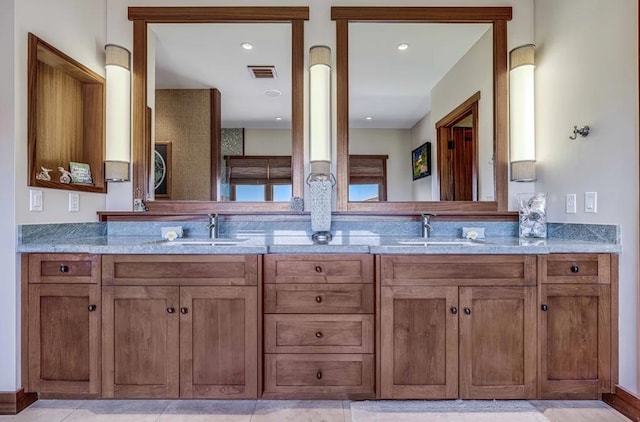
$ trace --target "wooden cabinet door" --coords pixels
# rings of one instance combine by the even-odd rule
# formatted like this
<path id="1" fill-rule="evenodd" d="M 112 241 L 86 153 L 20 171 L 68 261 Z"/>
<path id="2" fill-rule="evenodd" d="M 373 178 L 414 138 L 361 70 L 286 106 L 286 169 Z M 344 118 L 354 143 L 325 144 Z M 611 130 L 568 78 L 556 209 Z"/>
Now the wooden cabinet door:
<path id="1" fill-rule="evenodd" d="M 171 398 L 178 397 L 179 389 L 179 287 L 137 286 L 108 286 L 103 288 L 103 396 L 109 398 Z"/>
<path id="2" fill-rule="evenodd" d="M 608 392 L 610 388 L 611 338 L 610 285 L 604 284 L 594 285 L 576 284 L 543 284 L 540 288 L 540 299 L 541 309 L 539 313 L 540 365 L 540 395 L 542 399 L 581 398 L 597 399 L 600 392 Z"/>
<path id="3" fill-rule="evenodd" d="M 257 398 L 257 336 L 258 316 L 257 289 L 253 287 L 181 287 L 181 308 L 180 343 L 181 347 L 180 368 L 180 396 L 187 398 Z"/>
<path id="4" fill-rule="evenodd" d="M 458 398 L 458 287 L 411 286 L 409 287 L 382 287 L 381 292 L 381 346 L 380 377 L 382 398 L 395 398 L 418 399 L 435 398 L 439 399 Z"/>
<path id="5" fill-rule="evenodd" d="M 535 287 L 460 287 L 460 358 L 460 399 L 529 399 L 536 397 L 536 292 Z"/>
<path id="6" fill-rule="evenodd" d="M 98 285 L 80 284 L 73 285 L 63 284 L 30 284 L 29 292 L 29 390 L 43 393 L 98 394 L 100 383 L 99 359 L 100 331 L 100 291 Z"/>

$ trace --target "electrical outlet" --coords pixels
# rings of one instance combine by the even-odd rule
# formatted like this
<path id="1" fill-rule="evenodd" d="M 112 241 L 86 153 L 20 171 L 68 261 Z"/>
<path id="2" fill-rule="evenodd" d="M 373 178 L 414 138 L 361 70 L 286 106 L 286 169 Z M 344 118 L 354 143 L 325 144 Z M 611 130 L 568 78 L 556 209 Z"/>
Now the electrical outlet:
<path id="1" fill-rule="evenodd" d="M 43 191 L 40 190 L 30 189 L 30 197 L 29 210 L 31 211 L 35 211 L 39 212 L 43 211 Z"/>
<path id="2" fill-rule="evenodd" d="M 576 194 L 567 194 L 566 197 L 566 213 L 569 214 L 573 214 L 577 213 L 576 196 Z"/>
<path id="3" fill-rule="evenodd" d="M 80 204 L 79 203 L 80 199 L 79 198 L 79 194 L 77 193 L 69 193 L 69 211 L 72 212 L 78 212 Z"/>
<path id="4" fill-rule="evenodd" d="M 597 213 L 597 192 L 585 192 L 585 203 L 584 212 L 587 213 Z"/>

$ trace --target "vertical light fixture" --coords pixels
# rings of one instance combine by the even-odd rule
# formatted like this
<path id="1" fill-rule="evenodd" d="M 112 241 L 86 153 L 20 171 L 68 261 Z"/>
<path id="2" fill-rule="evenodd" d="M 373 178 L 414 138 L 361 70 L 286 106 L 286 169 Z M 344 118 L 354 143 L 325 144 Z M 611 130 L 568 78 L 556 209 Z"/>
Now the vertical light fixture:
<path id="1" fill-rule="evenodd" d="M 106 136 L 105 181 L 117 182 L 128 181 L 131 149 L 131 90 L 130 51 L 118 45 L 110 44 L 105 46 L 106 58 Z"/>
<path id="2" fill-rule="evenodd" d="M 331 72 L 330 61 L 331 49 L 326 46 L 313 46 L 310 50 L 310 66 L 309 70 L 310 86 L 309 92 L 310 102 L 310 114 L 309 118 L 310 132 L 310 152 L 311 174 L 319 174 L 330 175 L 331 147 Z"/>
<path id="3" fill-rule="evenodd" d="M 331 224 L 331 209 L 332 189 L 335 184 L 335 179 L 331 173 L 331 69 L 330 65 L 331 51 L 328 46 L 314 46 L 310 48 L 309 75 L 309 128 L 310 174 L 307 182 L 310 188 L 310 206 L 312 239 L 315 243 L 324 244 L 328 243 L 332 237 L 330 232 Z"/>
<path id="4" fill-rule="evenodd" d="M 531 182 L 536 180 L 535 138 L 534 101 L 534 89 L 535 47 L 532 43 L 513 49 L 510 53 L 510 145 L 511 181 Z"/>

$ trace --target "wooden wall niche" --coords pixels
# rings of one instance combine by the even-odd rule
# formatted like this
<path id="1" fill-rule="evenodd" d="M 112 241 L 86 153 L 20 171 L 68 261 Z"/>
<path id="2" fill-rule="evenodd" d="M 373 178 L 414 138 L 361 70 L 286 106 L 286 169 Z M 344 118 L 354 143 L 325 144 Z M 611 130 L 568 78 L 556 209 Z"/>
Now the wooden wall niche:
<path id="1" fill-rule="evenodd" d="M 33 186 L 91 192 L 106 193 L 107 189 L 104 179 L 105 133 L 105 79 L 101 76 L 29 32 L 28 71 L 28 116 L 29 186 Z M 61 183 L 58 167 L 63 167 L 68 170 L 71 161 L 89 164 L 93 181 L 92 185 L 87 184 Z M 50 181 L 36 179 L 36 175 L 41 171 L 41 167 L 52 169 Z"/>

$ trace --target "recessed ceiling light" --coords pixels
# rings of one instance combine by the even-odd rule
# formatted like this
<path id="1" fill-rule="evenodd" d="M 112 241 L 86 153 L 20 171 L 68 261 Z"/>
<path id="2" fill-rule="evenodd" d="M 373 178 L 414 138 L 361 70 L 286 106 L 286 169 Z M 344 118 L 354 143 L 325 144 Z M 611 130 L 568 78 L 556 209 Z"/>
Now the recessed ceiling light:
<path id="1" fill-rule="evenodd" d="M 282 92 L 278 90 L 274 89 L 268 89 L 264 91 L 264 95 L 268 96 L 269 97 L 278 97 L 282 95 Z"/>
<path id="2" fill-rule="evenodd" d="M 366 116 L 365 119 L 366 120 L 368 121 L 373 120 L 373 117 L 371 116 Z"/>
<path id="3" fill-rule="evenodd" d="M 281 117 L 275 117 L 275 120 L 280 121 L 284 119 Z"/>
<path id="4" fill-rule="evenodd" d="M 253 49 L 253 45 L 249 42 L 245 42 L 241 43 L 242 48 L 246 50 L 250 50 Z"/>
<path id="5" fill-rule="evenodd" d="M 401 43 L 397 45 L 397 49 L 400 51 L 404 51 L 408 49 L 409 47 L 410 46 L 406 43 Z"/>

